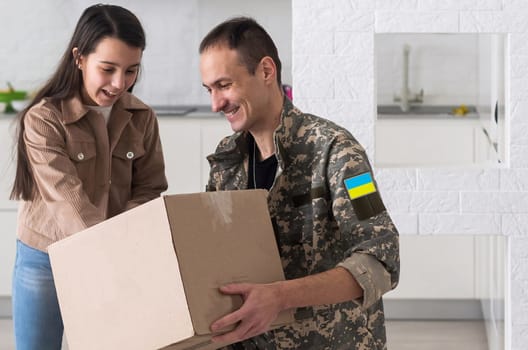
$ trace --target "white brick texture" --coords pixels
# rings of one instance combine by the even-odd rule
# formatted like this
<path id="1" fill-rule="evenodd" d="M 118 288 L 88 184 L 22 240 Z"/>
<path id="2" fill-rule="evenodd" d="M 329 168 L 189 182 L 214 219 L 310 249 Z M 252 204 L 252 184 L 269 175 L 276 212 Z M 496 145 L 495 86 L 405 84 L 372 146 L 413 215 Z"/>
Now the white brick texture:
<path id="1" fill-rule="evenodd" d="M 417 169 L 417 189 L 420 191 L 441 190 L 450 191 L 495 191 L 499 189 L 499 171 L 496 169 L 462 169 L 458 170 L 452 169 Z"/>
<path id="2" fill-rule="evenodd" d="M 450 33 L 459 31 L 459 13 L 452 11 L 430 11 L 426 12 L 416 11 L 376 11 L 375 31 L 379 33 L 395 32 L 410 33 L 425 33 L 429 32 Z"/>
<path id="3" fill-rule="evenodd" d="M 440 1 L 436 0 L 419 0 L 419 8 L 422 10 L 502 10 L 502 0 L 444 0 Z"/>
<path id="4" fill-rule="evenodd" d="M 501 219 L 499 215 L 493 214 L 467 214 L 463 215 L 443 214 L 419 214 L 419 230 L 420 234 L 471 234 L 475 235 L 484 234 L 501 234 Z"/>
<path id="5" fill-rule="evenodd" d="M 418 214 L 408 214 L 390 213 L 391 218 L 397 227 L 400 234 L 405 235 L 405 234 L 410 235 L 414 235 L 418 234 Z"/>
<path id="6" fill-rule="evenodd" d="M 525 212 L 528 213 L 528 192 L 461 192 L 462 213 L 521 213 Z"/>
<path id="7" fill-rule="evenodd" d="M 507 158 L 500 168 L 413 168 L 408 169 L 376 168 L 375 173 L 379 189 L 393 219 L 402 234 L 459 234 L 480 235 L 493 234 L 506 235 L 511 239 L 510 266 L 507 276 L 511 290 L 512 320 L 506 320 L 511 327 L 511 337 L 506 342 L 513 349 L 525 349 L 528 342 L 528 243 L 528 83 L 528 0 L 375 0 L 371 1 L 335 0 L 318 18 L 321 22 L 313 24 L 315 4 L 312 9 L 300 0 L 293 0 L 293 11 L 295 18 L 304 18 L 302 28 L 294 25 L 293 52 L 294 80 L 307 84 L 301 88 L 306 97 L 300 101 L 311 105 L 322 104 L 322 111 L 329 112 L 329 106 L 339 101 L 339 105 L 349 107 L 360 106 L 361 122 L 348 122 L 341 113 L 325 116 L 351 128 L 352 133 L 360 135 L 361 143 L 372 144 L 367 138 L 373 137 L 371 119 L 375 124 L 375 88 L 370 85 L 369 76 L 376 74 L 373 64 L 375 60 L 373 49 L 376 45 L 374 35 L 381 33 L 508 33 L 506 60 L 506 116 Z M 334 55 L 336 62 L 326 56 L 326 74 L 333 77 L 333 92 L 324 91 L 319 83 L 310 85 L 305 79 L 304 74 L 310 75 L 310 59 L 303 56 Z M 313 41 L 311 48 L 303 43 L 301 52 L 295 52 L 297 31 L 300 38 L 313 36 L 319 31 L 334 31 L 333 53 L 328 54 L 328 48 Z M 330 83 L 323 83 L 326 90 Z M 383 84 L 390 86 L 390 81 Z"/>

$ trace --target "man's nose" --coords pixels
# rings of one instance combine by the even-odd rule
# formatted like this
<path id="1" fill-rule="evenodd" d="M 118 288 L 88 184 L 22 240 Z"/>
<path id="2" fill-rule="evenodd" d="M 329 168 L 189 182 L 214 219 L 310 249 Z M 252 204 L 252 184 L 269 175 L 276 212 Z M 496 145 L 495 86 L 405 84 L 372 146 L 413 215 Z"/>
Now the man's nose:
<path id="1" fill-rule="evenodd" d="M 218 92 L 212 91 L 211 94 L 211 107 L 213 112 L 218 112 L 222 111 L 226 104 L 226 100 L 222 94 Z"/>

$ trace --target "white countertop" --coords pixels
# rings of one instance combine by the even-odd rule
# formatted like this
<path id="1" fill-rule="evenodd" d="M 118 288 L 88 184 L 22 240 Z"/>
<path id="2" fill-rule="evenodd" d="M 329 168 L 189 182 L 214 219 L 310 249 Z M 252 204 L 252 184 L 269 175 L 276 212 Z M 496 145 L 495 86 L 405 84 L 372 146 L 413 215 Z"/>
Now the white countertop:
<path id="1" fill-rule="evenodd" d="M 187 105 L 189 106 L 181 105 L 175 106 L 152 106 L 158 118 L 184 118 L 188 119 L 197 118 L 224 118 L 223 114 L 221 113 L 212 112 L 210 106 L 197 106 Z M 0 113 L 0 120 L 12 120 L 16 117 L 17 113 Z"/>
<path id="2" fill-rule="evenodd" d="M 434 120 L 452 120 L 456 121 L 471 120 L 479 120 L 479 113 L 468 113 L 464 115 L 444 114 L 378 114 L 377 117 L 378 120 L 425 120 L 429 121 Z"/>
<path id="3" fill-rule="evenodd" d="M 152 107 L 156 113 L 158 117 L 168 117 L 203 118 L 224 118 L 222 113 L 213 112 L 210 105 L 174 105 L 158 106 L 154 105 L 150 107 Z"/>

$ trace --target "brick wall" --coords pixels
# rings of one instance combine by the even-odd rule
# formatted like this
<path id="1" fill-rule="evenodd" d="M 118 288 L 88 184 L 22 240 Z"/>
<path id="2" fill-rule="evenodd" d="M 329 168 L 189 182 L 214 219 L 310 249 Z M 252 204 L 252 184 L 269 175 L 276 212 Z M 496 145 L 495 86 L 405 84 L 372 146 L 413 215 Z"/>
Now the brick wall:
<path id="1" fill-rule="evenodd" d="M 509 236 L 510 247 L 508 283 L 511 291 L 507 297 L 507 343 L 514 349 L 525 349 L 528 342 L 528 250 L 528 22 L 528 1 L 516 0 L 454 0 L 446 1 L 424 0 L 337 0 L 324 2 L 316 0 L 292 0 L 293 28 L 293 74 L 295 103 L 301 108 L 331 119 L 347 127 L 360 140 L 373 160 L 375 110 L 374 33 L 507 33 L 509 38 L 509 50 L 506 62 L 506 122 L 510 131 L 508 145 L 510 162 L 501 168 L 437 168 L 375 169 L 382 193 L 394 219 L 403 234 L 499 234 Z"/>

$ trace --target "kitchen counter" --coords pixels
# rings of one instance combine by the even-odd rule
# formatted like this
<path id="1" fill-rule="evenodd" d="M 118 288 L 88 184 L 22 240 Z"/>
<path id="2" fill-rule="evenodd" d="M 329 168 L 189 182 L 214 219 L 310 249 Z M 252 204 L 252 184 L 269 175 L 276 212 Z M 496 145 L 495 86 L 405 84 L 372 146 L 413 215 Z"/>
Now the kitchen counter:
<path id="1" fill-rule="evenodd" d="M 152 105 L 152 107 L 156 113 L 158 117 L 169 117 L 204 118 L 216 118 L 220 117 L 223 118 L 223 114 L 211 111 L 211 105 Z"/>
<path id="2" fill-rule="evenodd" d="M 474 106 L 464 106 L 465 110 L 465 114 L 454 114 L 453 110 L 460 110 L 462 106 L 446 105 L 422 105 L 410 106 L 409 111 L 402 111 L 399 105 L 379 105 L 377 108 L 377 119 L 384 119 L 399 120 L 401 119 L 418 120 L 474 120 L 479 119 L 479 114 Z"/>
<path id="3" fill-rule="evenodd" d="M 154 110 L 156 114 L 159 118 L 170 118 L 174 117 L 178 118 L 182 117 L 191 119 L 192 118 L 223 118 L 223 114 L 211 111 L 211 105 L 150 105 Z M 0 119 L 13 119 L 18 114 L 14 113 L 0 113 Z"/>
<path id="4" fill-rule="evenodd" d="M 478 121 L 479 117 L 479 113 L 468 113 L 464 115 L 442 114 L 378 114 L 377 117 L 378 120 L 429 120 L 427 121 L 436 120 L 458 120 L 462 121 L 467 120 Z"/>

